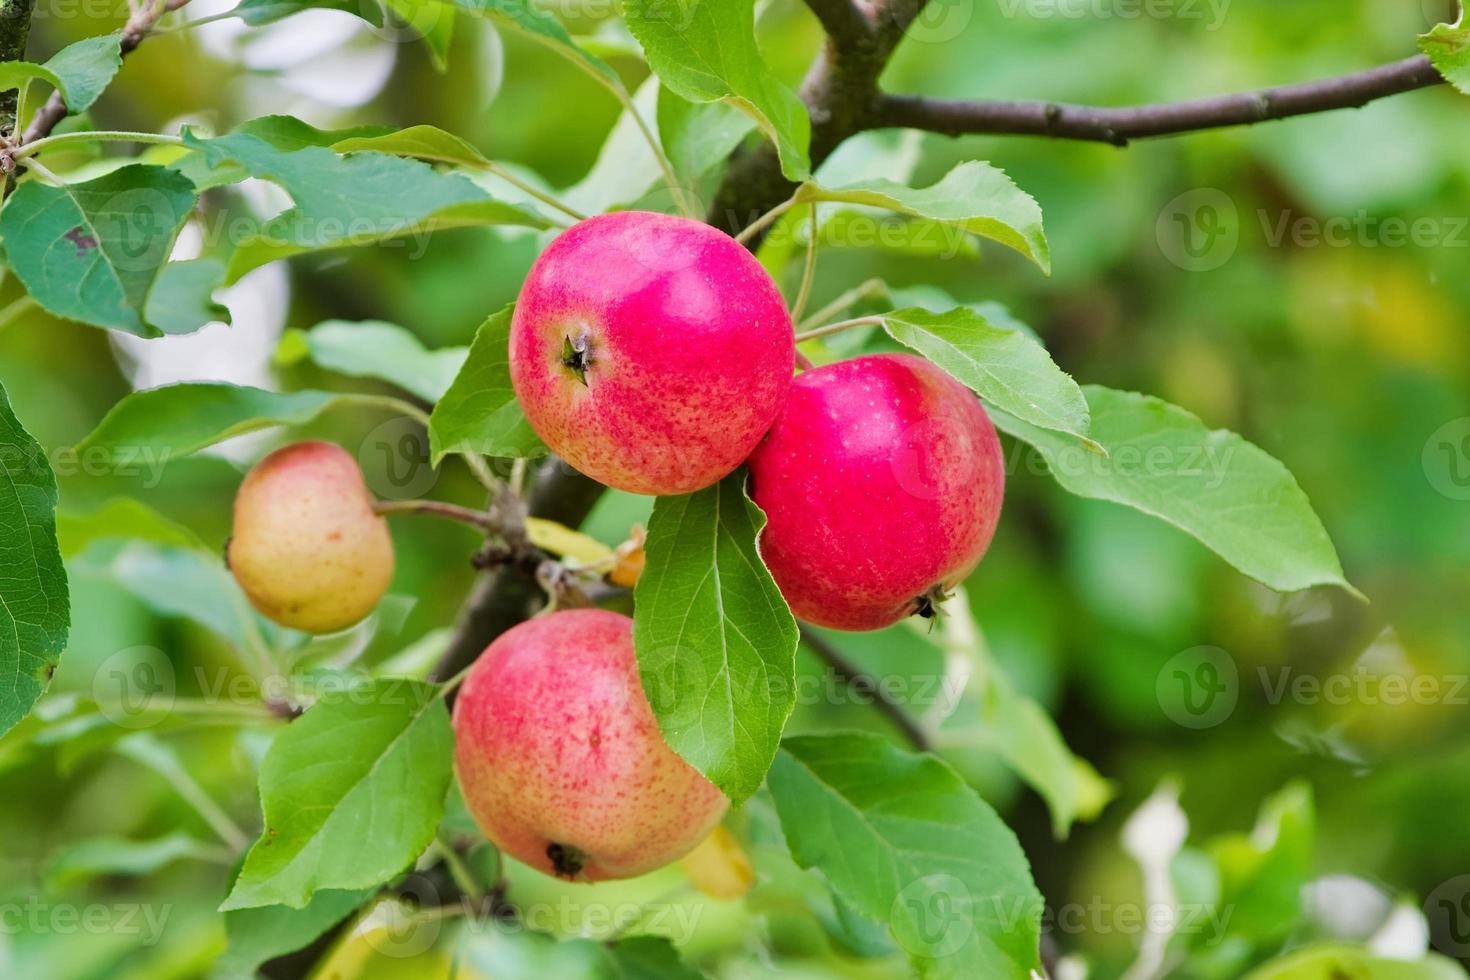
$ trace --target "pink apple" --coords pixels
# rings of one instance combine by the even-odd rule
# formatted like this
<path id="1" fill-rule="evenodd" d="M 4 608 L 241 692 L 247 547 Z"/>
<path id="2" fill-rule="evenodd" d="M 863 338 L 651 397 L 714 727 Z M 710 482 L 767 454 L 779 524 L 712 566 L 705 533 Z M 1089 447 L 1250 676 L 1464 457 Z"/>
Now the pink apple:
<path id="1" fill-rule="evenodd" d="M 583 220 L 559 236 L 536 261 L 525 282 L 515 309 L 509 343 L 512 384 L 530 423 L 550 449 L 583 473 L 612 487 L 643 494 L 672 495 L 703 489 L 735 470 L 772 424 L 788 391 L 794 368 L 794 340 L 790 317 L 775 284 L 749 252 L 724 233 L 694 220 L 646 212 L 619 212 Z"/>
<path id="2" fill-rule="evenodd" d="M 506 632 L 487 648 L 464 681 L 454 709 L 457 775 L 469 810 L 489 839 L 507 854 L 548 874 L 590 881 L 634 877 L 676 860 L 700 844 L 725 815 L 729 801 L 717 788 L 669 748 L 663 738 L 639 681 L 632 639 L 632 619 L 616 613 L 591 609 L 561 611 L 529 620 Z"/>
<path id="3" fill-rule="evenodd" d="M 817 625 L 849 630 L 877 630 L 915 613 L 932 617 L 937 603 L 975 568 L 987 549 L 998 520 L 1004 489 L 1003 455 L 992 424 L 973 393 L 932 363 L 911 355 L 879 355 L 844 361 L 806 372 L 797 378 L 777 423 L 749 460 L 754 498 L 770 518 L 761 540 L 763 557 L 797 617 Z"/>

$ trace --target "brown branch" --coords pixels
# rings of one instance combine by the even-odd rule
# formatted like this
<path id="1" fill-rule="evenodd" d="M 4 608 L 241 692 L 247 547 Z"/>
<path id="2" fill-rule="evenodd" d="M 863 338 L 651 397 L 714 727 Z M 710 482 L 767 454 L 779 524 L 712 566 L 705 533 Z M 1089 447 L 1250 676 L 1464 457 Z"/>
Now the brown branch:
<path id="1" fill-rule="evenodd" d="M 1256 123 L 1315 113 L 1362 106 L 1377 99 L 1443 83 L 1443 79 L 1425 56 L 1419 56 L 1349 75 L 1262 90 L 1187 101 L 1119 108 L 1107 108 L 1033 101 L 947 100 L 911 95 L 880 95 L 868 124 L 873 127 L 903 127 L 949 134 L 1011 134 L 1103 142 L 1122 147 L 1132 140 Z"/>
<path id="2" fill-rule="evenodd" d="M 846 683 L 853 692 L 871 696 L 874 704 L 905 736 L 916 749 L 927 752 L 933 749 L 931 737 L 908 712 L 884 690 L 879 681 L 852 662 L 832 644 L 806 627 L 800 629 L 800 641 L 829 665 L 835 676 Z"/>
<path id="3" fill-rule="evenodd" d="M 148 0 L 147 4 L 135 12 L 124 27 L 120 39 L 120 56 L 125 57 L 138 47 L 151 31 L 161 17 L 186 5 L 190 0 L 166 0 L 159 2 Z M 25 131 L 21 144 L 30 143 L 47 136 L 67 114 L 68 110 L 60 92 L 54 91 L 36 114 Z"/>
<path id="4" fill-rule="evenodd" d="M 808 7 L 820 22 L 828 36 L 839 48 L 859 45 L 874 35 L 877 28 L 866 7 L 860 7 L 855 0 L 806 0 Z"/>

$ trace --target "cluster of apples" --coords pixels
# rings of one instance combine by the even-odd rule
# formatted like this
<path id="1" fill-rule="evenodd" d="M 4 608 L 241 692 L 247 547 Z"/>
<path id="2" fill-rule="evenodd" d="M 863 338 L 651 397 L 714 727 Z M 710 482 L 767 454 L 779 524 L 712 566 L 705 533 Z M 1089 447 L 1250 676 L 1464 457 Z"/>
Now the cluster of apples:
<path id="1" fill-rule="evenodd" d="M 913 614 L 932 616 L 939 600 L 978 564 L 996 528 L 1005 479 L 996 431 L 972 392 L 928 361 L 909 355 L 867 355 L 796 374 L 794 329 L 784 301 L 769 275 L 743 246 L 705 223 L 659 214 L 623 211 L 582 221 L 559 236 L 537 260 L 522 289 L 511 325 L 509 359 L 513 387 L 528 419 L 547 446 L 578 470 L 609 486 L 640 494 L 671 495 L 704 490 L 747 463 L 752 497 L 769 518 L 760 543 L 765 563 L 796 616 L 810 623 L 846 630 L 880 629 Z M 720 822 L 730 801 L 665 744 L 640 683 L 628 617 L 600 610 L 566 610 L 524 622 L 493 642 L 468 673 L 455 704 L 456 768 L 467 805 L 488 837 L 505 852 L 551 875 L 594 881 L 642 874 L 688 853 Z M 392 544 L 353 459 L 336 446 L 308 442 L 273 453 L 246 477 L 237 500 L 230 566 L 257 609 L 287 625 L 320 632 L 343 627 L 367 614 L 386 588 L 393 566 Z"/>

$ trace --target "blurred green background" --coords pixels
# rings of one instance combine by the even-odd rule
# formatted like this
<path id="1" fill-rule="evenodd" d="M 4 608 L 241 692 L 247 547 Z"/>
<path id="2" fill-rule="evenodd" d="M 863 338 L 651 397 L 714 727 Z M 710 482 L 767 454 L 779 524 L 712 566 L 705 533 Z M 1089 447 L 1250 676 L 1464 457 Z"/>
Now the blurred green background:
<path id="1" fill-rule="evenodd" d="M 941 261 L 869 249 L 823 250 L 811 309 L 874 275 L 895 287 L 936 285 L 962 301 L 1000 300 L 1041 335 L 1060 365 L 1080 380 L 1157 394 L 1248 438 L 1287 464 L 1313 501 L 1368 605 L 1331 591 L 1282 596 L 1257 587 L 1180 533 L 1121 508 L 1072 499 L 1022 465 L 1012 470 L 999 537 L 967 591 L 990 649 L 1017 685 L 1047 705 L 1071 747 L 1113 784 L 1115 798 L 1097 819 L 1056 840 L 1044 805 L 975 740 L 957 738 L 948 753 L 1017 830 L 1050 905 L 1090 912 L 1049 931 L 1066 969 L 1119 977 L 1139 951 L 1118 910 L 1145 903 L 1143 877 L 1121 840 L 1125 821 L 1161 785 L 1177 787 L 1192 853 L 1212 853 L 1229 895 L 1231 868 L 1275 897 L 1237 893 L 1242 916 L 1228 938 L 1176 940 L 1170 976 L 1231 977 L 1292 944 L 1325 935 L 1364 941 L 1389 919 L 1394 901 L 1418 909 L 1470 872 L 1470 341 L 1470 168 L 1464 99 L 1444 86 L 1329 115 L 1138 144 L 1126 150 L 1040 139 L 877 135 L 850 149 L 853 167 L 928 183 L 961 159 L 990 159 L 1041 202 L 1055 259 L 1051 279 L 997 248 Z M 229 22 L 149 40 L 91 114 L 108 128 L 160 130 L 188 120 L 222 130 L 253 115 L 289 111 L 321 126 L 437 124 L 565 189 L 588 173 L 619 109 L 606 92 L 546 51 L 461 17 L 444 74 L 420 44 L 385 41 L 343 14 L 243 35 Z M 1121 104 L 1185 98 L 1346 72 L 1413 54 L 1415 36 L 1452 10 L 1432 0 L 1295 0 L 1164 5 L 1171 16 L 1122 17 L 1133 5 L 934 0 L 943 7 L 900 51 L 884 80 L 889 91 Z M 75 444 L 132 385 L 211 377 L 295 387 L 365 387 L 306 365 L 272 366 L 279 333 L 333 319 L 382 319 L 409 327 L 430 346 L 467 344 L 482 317 L 511 300 L 544 238 L 520 231 L 440 233 L 426 245 L 331 253 L 254 274 L 226 295 L 236 326 L 146 346 L 36 313 L 3 328 L 0 377 L 20 417 L 48 450 Z M 94 837 L 158 838 L 180 828 L 204 838 L 209 830 L 170 782 L 104 737 L 80 752 L 34 737 L 43 717 L 0 739 L 0 902 L 167 908 L 161 930 L 0 929 L 0 976 L 177 978 L 207 974 L 224 941 L 217 914 L 229 867 L 184 858 L 143 876 L 65 874 L 67 848 Z M 183 697 L 236 663 L 201 609 L 221 593 L 197 574 L 115 546 L 71 557 L 74 627 L 51 697 L 94 694 L 111 664 L 165 657 Z M 780 853 L 769 806 L 758 798 L 736 819 L 762 877 L 743 903 L 687 900 L 698 925 L 679 936 L 688 959 L 715 976 L 903 976 L 902 961 L 873 948 Z M 137 497 L 221 546 L 241 469 L 280 433 L 217 453 L 168 463 L 160 477 L 86 473 L 85 462 L 55 456 L 65 511 L 84 512 L 119 494 Z M 472 531 L 413 520 L 396 523 L 398 603 L 376 623 L 365 656 L 380 661 L 450 623 L 471 580 Z M 253 786 L 264 731 L 185 722 L 160 732 L 207 794 L 251 834 L 260 822 Z M 1236 672 L 1227 712 L 1198 729 L 1174 721 L 1173 670 L 1197 664 L 1201 646 Z M 799 2 L 761 4 L 759 30 L 768 61 L 795 84 L 820 40 L 816 22 Z M 659 902 L 682 886 L 677 870 L 594 891 L 536 878 L 512 869 L 516 896 L 530 902 Z M 936 671 L 934 647 L 901 630 L 840 642 L 853 658 L 883 676 Z M 357 450 L 381 494 L 393 485 L 373 447 L 400 436 L 379 417 L 335 414 L 310 430 Z M 1277 682 L 1359 674 L 1428 677 L 1432 695 L 1329 697 Z M 116 24 L 57 9 L 33 29 L 33 58 Z M 819 703 L 802 705 L 790 730 L 884 726 L 870 707 Z M 592 534 L 616 545 L 649 503 L 610 493 L 588 523 Z M 370 956 L 369 976 L 446 977 L 448 956 Z M 454 463 L 412 491 L 474 504 L 477 485 Z M 606 3 L 558 6 L 577 33 L 618 37 Z M 1311 826 L 1261 835 L 1247 839 L 1264 802 L 1275 800 Z M 1431 942 L 1444 953 L 1470 955 L 1463 932 L 1431 914 Z M 258 201 L 226 196 L 207 202 L 219 215 L 270 207 L 266 188 Z M 1303 908 L 1300 886 L 1326 876 L 1333 900 Z M 632 89 L 647 73 L 636 59 L 615 60 Z M 570 935 L 582 928 L 574 910 L 549 926 Z M 1425 232 L 1404 242 L 1386 218 Z M 139 597 L 160 582 L 169 600 Z"/>

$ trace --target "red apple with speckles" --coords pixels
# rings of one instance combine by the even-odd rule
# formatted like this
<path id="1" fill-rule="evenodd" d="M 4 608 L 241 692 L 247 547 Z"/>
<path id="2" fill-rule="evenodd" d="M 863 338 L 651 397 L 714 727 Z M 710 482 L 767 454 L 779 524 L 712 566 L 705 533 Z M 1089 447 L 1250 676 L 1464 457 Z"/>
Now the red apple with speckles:
<path id="1" fill-rule="evenodd" d="M 345 629 L 370 613 L 388 588 L 394 572 L 394 550 L 386 522 L 374 511 L 374 499 L 353 456 L 337 445 L 314 441 L 294 444 L 271 453 L 254 466 L 242 482 L 235 498 L 232 535 L 227 548 L 228 567 L 250 601 L 263 615 L 283 625 L 317 634 Z"/>
<path id="2" fill-rule="evenodd" d="M 642 494 L 671 495 L 696 491 L 719 481 L 742 463 L 774 420 L 789 389 L 794 368 L 794 337 L 786 305 L 770 277 L 748 251 L 723 232 L 691 219 L 644 212 L 621 212 L 589 218 L 564 231 L 539 257 L 525 281 L 513 315 L 508 349 L 513 387 L 531 425 L 551 450 L 583 473 L 611 487 Z"/>
<path id="3" fill-rule="evenodd" d="M 993 426 L 974 393 L 932 363 L 911 355 L 877 355 L 840 362 L 798 376 L 776 424 L 749 461 L 754 499 L 770 519 L 760 542 L 766 564 L 797 617 L 817 625 L 846 630 L 871 630 L 888 626 L 912 614 L 934 616 L 938 602 L 976 567 L 989 545 L 999 517 L 1004 489 L 1003 455 Z"/>
<path id="4" fill-rule="evenodd" d="M 728 810 L 728 799 L 665 743 L 639 681 L 629 617 L 612 612 L 590 609 L 561 611 L 535 618 L 510 629 L 487 648 L 466 677 L 455 704 L 456 770 L 467 807 L 489 839 L 506 853 L 546 874 L 589 881 L 627 878 L 646 873 L 685 855 L 704 840 Z"/>

